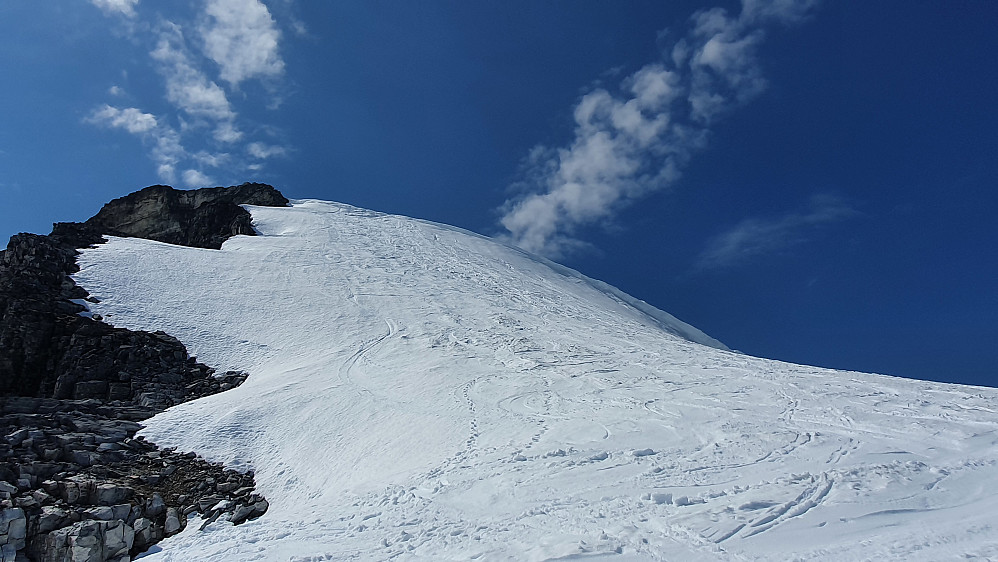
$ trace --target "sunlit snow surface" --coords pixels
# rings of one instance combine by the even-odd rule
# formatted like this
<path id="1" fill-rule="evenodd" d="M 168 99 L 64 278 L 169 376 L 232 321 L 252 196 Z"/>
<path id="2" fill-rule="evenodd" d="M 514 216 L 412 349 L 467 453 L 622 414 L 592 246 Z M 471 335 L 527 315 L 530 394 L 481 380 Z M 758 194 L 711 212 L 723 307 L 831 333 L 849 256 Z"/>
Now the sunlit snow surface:
<path id="1" fill-rule="evenodd" d="M 801 366 L 754 358 L 689 342 L 665 328 L 711 343 L 705 335 L 612 289 L 482 237 L 445 226 L 307 199 L 289 208 L 249 207 L 261 236 L 231 238 L 219 252 L 118 237 L 82 254 L 76 281 L 102 301 L 91 309 L 118 327 L 168 331 L 208 366 L 249 371 L 248 382 L 234 390 L 176 407 L 148 421 L 143 434 L 162 446 L 176 446 L 241 469 L 256 469 L 256 481 L 272 505 L 266 516 L 237 527 L 218 521 L 199 533 L 197 523 L 155 547 L 145 560 L 315 561 L 352 559 L 527 560 L 590 556 L 621 560 L 866 559 L 929 560 L 998 557 L 998 392 L 992 389 L 946 385 Z"/>

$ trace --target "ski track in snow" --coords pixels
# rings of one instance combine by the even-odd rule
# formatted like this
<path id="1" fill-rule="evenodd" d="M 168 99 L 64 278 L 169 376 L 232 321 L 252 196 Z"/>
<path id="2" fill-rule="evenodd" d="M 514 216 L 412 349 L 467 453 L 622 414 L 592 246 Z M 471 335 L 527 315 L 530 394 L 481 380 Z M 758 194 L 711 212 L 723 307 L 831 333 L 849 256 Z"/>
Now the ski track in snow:
<path id="1" fill-rule="evenodd" d="M 231 391 L 175 407 L 149 420 L 142 434 L 159 444 L 196 452 L 239 469 L 255 469 L 259 489 L 272 504 L 266 516 L 236 527 L 217 521 L 200 533 L 195 522 L 145 555 L 148 561 L 231 560 L 539 560 L 584 557 L 633 560 L 998 559 L 998 391 L 821 369 L 749 357 L 677 338 L 693 329 L 598 283 L 482 237 L 451 227 L 306 199 L 290 208 L 249 207 L 261 236 L 232 238 L 217 252 L 120 237 L 82 253 L 76 281 L 102 302 L 90 306 L 116 326 L 170 332 L 208 366 L 249 371 L 248 382 Z"/>

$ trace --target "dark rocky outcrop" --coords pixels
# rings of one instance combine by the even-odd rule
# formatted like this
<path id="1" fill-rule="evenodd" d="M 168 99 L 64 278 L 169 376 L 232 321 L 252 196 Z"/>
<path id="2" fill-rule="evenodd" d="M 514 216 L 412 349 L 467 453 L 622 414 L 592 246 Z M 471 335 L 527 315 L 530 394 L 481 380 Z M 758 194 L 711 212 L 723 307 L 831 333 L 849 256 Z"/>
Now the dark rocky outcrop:
<path id="1" fill-rule="evenodd" d="M 87 229 L 104 234 L 143 238 L 180 245 L 218 249 L 227 237 L 239 234 L 254 235 L 250 222 L 250 214 L 239 205 L 286 206 L 289 202 L 279 191 L 266 184 L 248 183 L 227 188 L 206 188 L 188 191 L 176 190 L 168 186 L 155 185 L 107 203 L 97 214 L 83 224 Z"/>
<path id="2" fill-rule="evenodd" d="M 94 398 L 124 400 L 159 400 L 164 407 L 189 399 L 183 389 L 208 368 L 191 363 L 181 343 L 166 335 L 122 330 L 77 314 L 86 310 L 80 302 L 90 296 L 68 276 L 79 270 L 76 264 L 77 249 L 104 242 L 103 235 L 132 236 L 197 247 L 218 248 L 225 239 L 236 234 L 255 234 L 250 224 L 250 216 L 239 204 L 282 206 L 289 202 L 270 185 L 247 183 L 238 186 L 181 191 L 165 186 L 152 186 L 105 204 L 98 214 L 83 223 L 56 223 L 50 235 L 19 234 L 11 238 L 6 250 L 0 253 L 0 395 L 33 396 L 57 398 Z"/>
<path id="3" fill-rule="evenodd" d="M 226 238 L 238 234 L 254 235 L 249 215 L 240 204 L 283 206 L 289 202 L 275 188 L 262 184 L 183 191 L 155 185 L 109 203 L 85 223 L 57 223 L 49 236 L 18 234 L 0 254 L 0 560 L 123 560 L 184 527 L 187 515 L 196 511 L 209 520 L 224 514 L 236 524 L 265 512 L 267 501 L 253 493 L 253 474 L 238 474 L 191 455 L 159 450 L 135 435 L 141 421 L 170 406 L 231 388 L 245 380 L 245 373 L 218 374 L 189 356 L 183 345 L 169 334 L 118 329 L 87 313 L 82 303 L 92 298 L 69 277 L 76 272 L 77 249 L 105 242 L 103 235 L 132 236 L 204 248 L 219 248 Z"/>
<path id="4" fill-rule="evenodd" d="M 79 314 L 86 307 L 74 302 L 89 296 L 67 276 L 75 270 L 75 250 L 56 237 L 21 234 L 12 238 L 7 250 L 0 257 L 0 395 L 43 397 L 61 399 L 89 399 L 111 400 L 164 408 L 195 397 L 197 393 L 187 387 L 208 377 L 211 369 L 190 359 L 183 345 L 167 334 L 124 330 Z"/>

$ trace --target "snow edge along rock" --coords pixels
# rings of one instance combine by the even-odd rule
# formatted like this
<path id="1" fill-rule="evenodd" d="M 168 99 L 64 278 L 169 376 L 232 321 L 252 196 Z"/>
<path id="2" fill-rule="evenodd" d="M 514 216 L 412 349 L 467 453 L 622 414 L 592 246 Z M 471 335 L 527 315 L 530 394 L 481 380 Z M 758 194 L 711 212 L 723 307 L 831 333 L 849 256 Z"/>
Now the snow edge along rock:
<path id="1" fill-rule="evenodd" d="M 13 236 L 0 259 L 0 432 L 7 437 L 0 444 L 0 546 L 3 562 L 26 557 L 59 561 L 86 544 L 86 561 L 126 560 L 165 537 L 180 532 L 193 512 L 210 522 L 224 515 L 235 524 L 257 517 L 267 510 L 267 500 L 255 493 L 252 473 L 243 474 L 188 454 L 161 449 L 135 435 L 142 421 L 172 405 L 237 387 L 247 376 L 238 372 L 219 373 L 190 357 L 182 344 L 170 335 L 115 328 L 89 312 L 85 303 L 92 298 L 72 280 L 79 249 L 106 242 L 104 235 L 131 236 L 196 247 L 217 248 L 233 234 L 255 235 L 245 204 L 281 206 L 289 203 L 279 191 L 266 184 L 245 183 L 237 186 L 182 191 L 157 184 L 110 202 L 85 223 L 56 223 L 48 236 L 23 233 Z"/>

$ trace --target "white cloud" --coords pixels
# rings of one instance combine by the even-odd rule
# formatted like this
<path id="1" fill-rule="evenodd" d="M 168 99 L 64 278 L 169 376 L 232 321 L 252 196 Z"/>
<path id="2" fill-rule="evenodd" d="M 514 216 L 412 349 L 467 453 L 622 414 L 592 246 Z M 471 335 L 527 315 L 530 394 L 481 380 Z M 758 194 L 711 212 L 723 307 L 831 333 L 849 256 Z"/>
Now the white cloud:
<path id="1" fill-rule="evenodd" d="M 110 15 L 115 14 L 119 14 L 129 18 L 134 18 L 136 15 L 135 7 L 140 0 L 90 0 L 92 4 L 100 9 L 106 14 Z"/>
<path id="2" fill-rule="evenodd" d="M 200 187 L 211 186 L 215 183 L 213 179 L 198 170 L 193 169 L 189 169 L 184 171 L 182 178 L 185 186 L 189 188 L 194 187 Z"/>
<path id="3" fill-rule="evenodd" d="M 817 195 L 812 198 L 806 210 L 791 213 L 775 218 L 752 218 L 743 220 L 731 229 L 713 238 L 698 258 L 695 268 L 700 271 L 725 268 L 735 266 L 757 257 L 778 252 L 806 241 L 809 232 L 816 227 L 836 222 L 857 216 L 859 213 L 837 197 L 828 195 Z"/>
<path id="4" fill-rule="evenodd" d="M 226 153 L 210 153 L 206 151 L 200 151 L 191 156 L 197 163 L 203 167 L 207 167 L 220 168 L 229 164 L 232 159 L 230 154 Z"/>
<path id="5" fill-rule="evenodd" d="M 690 91 L 688 97 L 691 108 L 691 117 L 695 120 L 706 123 L 715 117 L 751 99 L 765 89 L 766 84 L 755 56 L 755 50 L 764 38 L 762 30 L 748 26 L 744 9 L 740 18 L 730 18 L 724 10 L 716 8 L 693 16 L 694 25 L 689 38 L 696 46 L 688 61 L 690 76 Z"/>
<path id="6" fill-rule="evenodd" d="M 528 183 L 545 189 L 508 205 L 501 222 L 512 234 L 515 243 L 528 250 L 556 257 L 580 245 L 570 237 L 576 226 L 608 218 L 623 205 L 662 184 L 674 181 L 691 148 L 701 141 L 689 136 L 685 128 L 671 122 L 671 116 L 666 109 L 681 95 L 676 74 L 657 64 L 647 66 L 625 79 L 623 86 L 629 97 L 616 97 L 602 88 L 585 95 L 576 106 L 574 114 L 576 123 L 575 140 L 569 147 L 556 150 L 535 149 L 527 163 Z"/>
<path id="7" fill-rule="evenodd" d="M 206 18 L 198 27 L 204 46 L 205 54 L 219 65 L 221 78 L 235 87 L 245 79 L 275 77 L 283 74 L 284 62 L 278 52 L 280 33 L 266 5 L 257 0 L 208 0 L 205 7 Z"/>
<path id="8" fill-rule="evenodd" d="M 95 110 L 84 120 L 89 123 L 120 129 L 137 136 L 150 147 L 150 156 L 157 167 L 157 174 L 162 182 L 171 183 L 175 180 L 175 169 L 179 162 L 188 156 L 180 141 L 180 134 L 171 127 L 161 122 L 153 115 L 134 108 L 117 108 L 106 104 Z"/>
<path id="9" fill-rule="evenodd" d="M 150 154 L 157 167 L 157 174 L 163 182 L 171 184 L 176 180 L 175 170 L 179 163 L 187 157 L 187 152 L 181 142 L 179 133 L 172 128 L 164 126 L 153 131 L 150 137 L 153 144 Z"/>
<path id="10" fill-rule="evenodd" d="M 160 71 L 166 82 L 166 98 L 189 116 L 214 122 L 213 137 L 219 142 L 232 143 L 241 139 L 243 134 L 235 124 L 236 114 L 231 105 L 224 90 L 216 83 L 208 79 L 204 73 L 192 62 L 192 58 L 187 51 L 182 31 L 176 24 L 166 23 L 160 34 L 157 46 L 151 53 L 151 57 L 160 63 Z"/>
<path id="11" fill-rule="evenodd" d="M 759 94 L 766 87 L 755 53 L 764 36 L 761 26 L 770 22 L 792 23 L 803 18 L 816 2 L 812 0 L 743 0 L 742 12 L 736 18 L 719 8 L 697 12 L 691 19 L 691 29 L 672 47 L 668 59 L 646 65 L 623 80 L 615 93 L 601 87 L 584 95 L 574 109 L 575 131 L 574 141 L 562 148 L 536 147 L 523 164 L 524 179 L 516 185 L 528 193 L 505 203 L 501 223 L 509 233 L 507 239 L 527 250 L 556 258 L 583 245 L 572 237 L 581 226 L 608 222 L 623 207 L 652 191 L 660 190 L 674 183 L 694 152 L 704 147 L 712 121 Z"/>
<path id="12" fill-rule="evenodd" d="M 152 58 L 161 63 L 160 70 L 166 81 L 167 99 L 189 115 L 196 117 L 204 117 L 216 120 L 229 120 L 235 117 L 224 90 L 214 82 L 209 80 L 190 60 L 185 48 L 183 35 L 179 27 L 171 24 L 161 33 L 157 47 L 151 54 Z"/>
<path id="13" fill-rule="evenodd" d="M 253 157 L 261 160 L 276 156 L 283 156 L 287 154 L 287 149 L 283 147 L 274 145 L 269 145 L 259 142 L 254 142 L 247 145 L 247 152 Z"/>
<path id="14" fill-rule="evenodd" d="M 163 78 L 163 95 L 173 108 L 156 116 L 133 108 L 119 108 L 109 104 L 96 108 L 84 122 L 127 132 L 141 139 L 161 181 L 172 184 L 179 177 L 188 184 L 204 184 L 216 181 L 207 174 L 234 176 L 262 168 L 263 160 L 287 154 L 288 148 L 250 141 L 226 89 L 248 79 L 267 79 L 265 86 L 271 98 L 265 102 L 274 106 L 278 97 L 273 79 L 283 74 L 284 63 L 279 55 L 278 46 L 281 35 L 267 7 L 257 0 L 203 0 L 201 12 L 194 21 L 158 19 L 154 25 L 144 20 L 137 11 L 138 0 L 90 0 L 107 15 L 122 15 L 117 23 L 123 24 L 129 44 L 144 46 L 154 67 Z M 279 137 L 281 133 L 263 123 L 254 123 L 252 128 L 258 138 Z M 122 86 L 112 84 L 107 91 L 108 96 L 131 99 L 138 92 L 125 92 Z M 218 79 L 211 61 L 218 64 Z M 249 94 L 238 97 L 237 101 L 249 99 Z"/>
<path id="15" fill-rule="evenodd" d="M 158 124 L 156 117 L 148 113 L 144 113 L 136 108 L 130 108 L 120 109 L 106 104 L 92 112 L 86 120 L 91 123 L 124 129 L 129 132 L 135 134 L 144 133 L 156 128 Z"/>
<path id="16" fill-rule="evenodd" d="M 218 124 L 213 132 L 213 137 L 218 141 L 224 143 L 233 143 L 243 139 L 243 134 L 232 121 L 225 121 Z"/>

